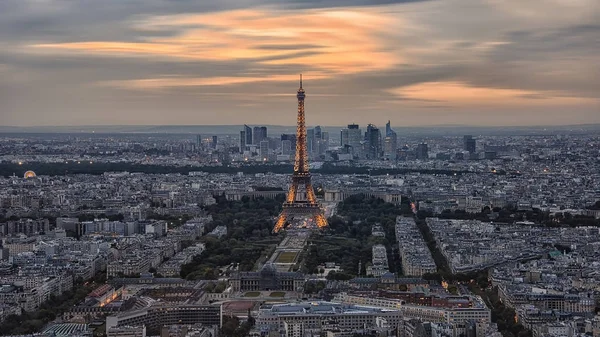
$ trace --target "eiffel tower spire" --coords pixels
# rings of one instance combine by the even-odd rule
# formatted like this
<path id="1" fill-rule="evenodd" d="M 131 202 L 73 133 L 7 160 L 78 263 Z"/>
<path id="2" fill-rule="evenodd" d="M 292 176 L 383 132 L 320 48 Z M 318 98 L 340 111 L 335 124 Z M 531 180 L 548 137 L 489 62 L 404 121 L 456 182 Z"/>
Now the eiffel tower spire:
<path id="1" fill-rule="evenodd" d="M 327 226 L 327 222 L 325 218 L 323 210 L 317 201 L 311 181 L 311 176 L 309 172 L 304 105 L 305 96 L 305 92 L 302 86 L 302 75 L 300 75 L 300 86 L 297 92 L 298 107 L 296 141 L 296 149 L 294 169 L 292 176 L 292 182 L 286 200 L 283 205 L 283 209 L 278 219 L 273 231 L 277 232 L 287 226 L 294 228 L 303 228 L 322 229 Z M 298 196 L 302 188 L 306 196 L 306 200 L 299 200 Z"/>

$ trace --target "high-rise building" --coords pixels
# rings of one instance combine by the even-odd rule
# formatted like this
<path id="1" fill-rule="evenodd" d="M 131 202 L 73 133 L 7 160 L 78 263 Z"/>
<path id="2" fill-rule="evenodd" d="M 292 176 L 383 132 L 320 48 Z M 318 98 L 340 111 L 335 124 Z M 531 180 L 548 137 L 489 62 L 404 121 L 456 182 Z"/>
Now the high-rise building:
<path id="1" fill-rule="evenodd" d="M 366 154 L 368 159 L 379 159 L 381 156 L 381 135 L 379 129 L 375 126 L 370 123 L 367 127 L 367 130 L 365 134 L 365 139 L 367 147 L 367 153 Z"/>
<path id="2" fill-rule="evenodd" d="M 463 149 L 471 154 L 475 153 L 476 151 L 476 140 L 470 135 L 465 135 L 463 138 Z"/>
<path id="3" fill-rule="evenodd" d="M 345 129 L 342 129 L 340 133 L 340 146 L 342 147 L 349 146 L 349 131 L 346 127 Z"/>
<path id="4" fill-rule="evenodd" d="M 259 154 L 263 159 L 268 157 L 269 147 L 269 141 L 265 139 L 266 140 L 262 140 L 259 144 Z"/>
<path id="5" fill-rule="evenodd" d="M 426 160 L 429 158 L 428 151 L 428 146 L 426 143 L 422 143 L 417 145 L 416 158 L 420 160 Z"/>
<path id="6" fill-rule="evenodd" d="M 294 134 L 282 134 L 280 139 L 281 139 L 282 142 L 286 140 L 290 141 L 291 143 L 291 153 L 292 155 L 295 151 L 296 145 L 296 135 Z"/>
<path id="7" fill-rule="evenodd" d="M 389 120 L 386 124 L 386 134 L 384 140 L 384 158 L 390 160 L 395 160 L 397 153 L 397 135 L 395 131 L 391 129 L 391 124 Z"/>
<path id="8" fill-rule="evenodd" d="M 202 145 L 202 137 L 201 135 L 197 135 L 196 138 L 196 149 L 200 149 Z"/>
<path id="9" fill-rule="evenodd" d="M 314 128 L 314 133 L 312 149 L 314 154 L 321 154 L 321 147 L 322 133 L 322 129 L 319 125 Z"/>
<path id="10" fill-rule="evenodd" d="M 218 140 L 218 137 L 216 136 L 212 136 L 211 148 L 214 149 L 216 149 Z"/>
<path id="11" fill-rule="evenodd" d="M 364 139 L 361 130 L 357 124 L 349 124 L 347 128 L 348 132 L 348 141 L 347 145 L 351 146 L 352 152 L 354 157 L 359 157 L 359 158 L 363 156 L 362 151 L 362 147 L 361 143 Z"/>
<path id="12" fill-rule="evenodd" d="M 396 142 L 396 138 L 393 136 L 386 136 L 384 139 L 383 144 L 384 158 L 388 160 L 396 160 L 397 154 Z"/>
<path id="13" fill-rule="evenodd" d="M 251 129 L 248 125 L 244 125 L 245 137 L 245 145 L 248 146 L 253 144 L 253 138 L 252 127 Z"/>
<path id="14" fill-rule="evenodd" d="M 291 155 L 292 153 L 292 145 L 291 141 L 286 139 L 281 141 L 281 154 L 284 155 Z"/>
<path id="15" fill-rule="evenodd" d="M 315 138 L 320 139 L 322 134 L 322 128 L 319 126 L 317 126 L 314 128 Z"/>
<path id="16" fill-rule="evenodd" d="M 267 139 L 267 127 L 264 126 L 260 127 L 256 126 L 258 127 L 254 127 L 253 142 L 253 144 L 258 146 L 261 144 L 259 143 L 266 139 Z"/>
<path id="17" fill-rule="evenodd" d="M 386 124 L 386 134 L 384 135 L 388 136 L 392 133 L 396 133 L 392 130 L 391 126 L 391 122 L 389 119 L 388 122 Z"/>
<path id="18" fill-rule="evenodd" d="M 321 138 L 319 144 L 319 154 L 323 154 L 326 153 L 329 148 L 329 132 L 325 131 L 324 130 L 321 134 Z"/>
<path id="19" fill-rule="evenodd" d="M 240 143 L 239 147 L 240 151 L 238 152 L 242 153 L 245 151 L 246 147 L 246 135 L 245 130 L 241 130 L 240 133 Z"/>
<path id="20" fill-rule="evenodd" d="M 315 134 L 315 130 L 314 128 L 312 129 L 308 129 L 307 132 L 307 150 L 309 154 L 312 154 L 314 152 Z"/>

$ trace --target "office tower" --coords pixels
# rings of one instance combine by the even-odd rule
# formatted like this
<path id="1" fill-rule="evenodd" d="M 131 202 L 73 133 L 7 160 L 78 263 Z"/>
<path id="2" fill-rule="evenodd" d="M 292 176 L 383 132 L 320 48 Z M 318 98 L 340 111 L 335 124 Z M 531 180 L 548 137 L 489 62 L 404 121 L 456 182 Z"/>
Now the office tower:
<path id="1" fill-rule="evenodd" d="M 305 123 L 304 101 L 305 97 L 305 92 L 302 86 L 302 77 L 300 77 L 300 87 L 297 93 L 298 105 L 295 164 L 292 176 L 292 182 L 281 212 L 273 231 L 277 232 L 286 227 L 286 225 L 292 228 L 305 228 L 322 229 L 328 226 L 322 207 L 317 201 L 311 181 L 311 177 L 309 170 L 307 146 L 307 133 Z M 306 195 L 306 200 L 298 200 L 297 197 L 302 186 Z"/>
<path id="2" fill-rule="evenodd" d="M 476 151 L 476 140 L 470 135 L 465 135 L 463 139 L 463 149 L 471 154 L 475 153 Z"/>
<path id="3" fill-rule="evenodd" d="M 316 126 L 314 129 L 315 138 L 320 139 L 321 139 L 322 132 L 322 128 L 320 126 Z"/>
<path id="4" fill-rule="evenodd" d="M 314 151 L 315 133 L 315 129 L 308 129 L 307 132 L 307 148 L 308 154 L 312 154 Z"/>
<path id="5" fill-rule="evenodd" d="M 259 154 L 261 157 L 262 158 L 266 158 L 268 157 L 269 147 L 269 141 L 267 140 L 262 140 L 259 144 Z"/>
<path id="6" fill-rule="evenodd" d="M 395 160 L 397 153 L 397 135 L 395 131 L 391 129 L 391 123 L 389 120 L 386 124 L 386 134 L 384 140 L 384 158 L 390 160 Z"/>
<path id="7" fill-rule="evenodd" d="M 365 139 L 367 146 L 367 159 L 379 159 L 381 155 L 381 135 L 379 129 L 375 126 L 371 124 L 367 125 L 367 130 L 365 134 Z"/>
<path id="8" fill-rule="evenodd" d="M 246 134 L 245 130 L 241 130 L 240 133 L 240 146 L 239 144 L 240 151 L 238 152 L 242 153 L 245 151 L 246 147 Z"/>
<path id="9" fill-rule="evenodd" d="M 294 153 L 296 146 L 296 135 L 294 134 L 282 134 L 281 137 L 281 141 L 287 140 L 291 142 L 291 153 Z"/>
<path id="10" fill-rule="evenodd" d="M 247 147 L 253 144 L 253 138 L 252 127 L 251 129 L 248 125 L 244 125 L 245 137 L 245 143 L 246 147 Z"/>
<path id="11" fill-rule="evenodd" d="M 313 152 L 315 154 L 321 154 L 320 149 L 321 151 L 321 146 L 322 134 L 322 130 L 320 126 L 316 126 L 314 129 L 314 134 L 312 150 L 313 149 L 312 153 Z"/>
<path id="12" fill-rule="evenodd" d="M 196 138 L 196 149 L 200 149 L 202 145 L 202 137 L 201 135 L 197 135 Z"/>
<path id="13" fill-rule="evenodd" d="M 267 139 L 267 127 L 264 126 L 260 127 L 256 126 L 258 127 L 254 127 L 253 144 L 259 146 L 261 141 Z"/>
<path id="14" fill-rule="evenodd" d="M 281 139 L 280 141 L 279 137 L 268 137 L 264 140 L 267 140 L 269 144 L 269 146 L 268 144 L 270 150 L 279 149 L 281 146 Z"/>
<path id="15" fill-rule="evenodd" d="M 218 137 L 216 136 L 212 136 L 211 148 L 214 149 L 216 149 L 217 145 Z"/>
<path id="16" fill-rule="evenodd" d="M 384 158 L 388 160 L 395 160 L 397 155 L 396 142 L 396 141 L 395 137 L 391 136 L 386 136 L 384 139 L 383 144 Z"/>
<path id="17" fill-rule="evenodd" d="M 292 145 L 291 141 L 286 139 L 281 141 L 281 154 L 284 155 L 291 155 L 292 151 Z"/>
<path id="18" fill-rule="evenodd" d="M 423 160 L 427 160 L 429 158 L 428 153 L 428 145 L 425 143 L 420 143 L 422 144 L 418 144 L 416 154 L 417 159 Z"/>
<path id="19" fill-rule="evenodd" d="M 349 131 L 346 127 L 345 129 L 342 129 L 340 133 L 340 146 L 343 147 L 349 145 Z"/>
<path id="20" fill-rule="evenodd" d="M 321 133 L 321 137 L 319 145 L 319 154 L 323 154 L 327 152 L 329 148 L 329 132 L 324 131 Z"/>
<path id="21" fill-rule="evenodd" d="M 263 139 L 267 139 L 268 137 L 268 130 L 266 126 L 263 126 L 259 129 L 261 129 Z"/>
<path id="22" fill-rule="evenodd" d="M 361 143 L 364 139 L 363 135 L 361 130 L 357 124 L 349 124 L 347 128 L 348 132 L 348 145 L 351 147 L 354 157 L 363 157 L 362 150 L 362 145 Z"/>

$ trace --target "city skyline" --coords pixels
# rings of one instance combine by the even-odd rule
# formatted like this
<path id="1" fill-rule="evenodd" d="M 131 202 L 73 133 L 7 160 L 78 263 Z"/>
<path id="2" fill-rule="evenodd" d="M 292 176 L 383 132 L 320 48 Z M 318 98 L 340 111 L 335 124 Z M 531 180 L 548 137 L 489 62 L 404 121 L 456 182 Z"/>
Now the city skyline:
<path id="1" fill-rule="evenodd" d="M 309 93 L 307 125 L 383 124 L 389 119 L 402 126 L 462 125 L 479 126 L 552 125 L 600 123 L 599 66 L 595 59 L 599 51 L 596 41 L 600 9 L 593 0 L 520 2 L 514 1 L 349 1 L 344 5 L 331 1 L 260 1 L 205 3 L 154 1 L 119 2 L 112 0 L 98 4 L 81 1 L 66 2 L 7 0 L 0 3 L 0 113 L 2 126 L 79 125 L 238 125 L 250 121 L 254 124 L 294 125 L 293 91 L 299 73 L 303 73 Z"/>

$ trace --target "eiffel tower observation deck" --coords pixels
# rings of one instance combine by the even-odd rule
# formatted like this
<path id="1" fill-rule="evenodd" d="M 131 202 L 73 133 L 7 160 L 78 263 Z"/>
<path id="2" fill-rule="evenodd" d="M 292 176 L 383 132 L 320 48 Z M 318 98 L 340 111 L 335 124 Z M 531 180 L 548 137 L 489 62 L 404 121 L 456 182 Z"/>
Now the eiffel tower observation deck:
<path id="1" fill-rule="evenodd" d="M 302 86 L 302 75 L 300 75 L 300 86 L 297 92 L 298 108 L 297 118 L 296 149 L 294 171 L 292 175 L 292 182 L 281 212 L 279 216 L 273 231 L 276 232 L 286 228 L 295 229 L 305 228 L 310 229 L 324 229 L 328 225 L 324 214 L 324 210 L 318 202 L 311 182 L 311 176 L 309 172 L 307 145 L 307 135 L 305 121 L 305 113 L 304 108 L 305 92 Z M 307 198 L 299 198 L 300 195 L 305 195 Z"/>

